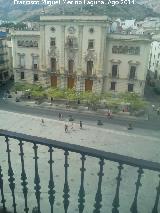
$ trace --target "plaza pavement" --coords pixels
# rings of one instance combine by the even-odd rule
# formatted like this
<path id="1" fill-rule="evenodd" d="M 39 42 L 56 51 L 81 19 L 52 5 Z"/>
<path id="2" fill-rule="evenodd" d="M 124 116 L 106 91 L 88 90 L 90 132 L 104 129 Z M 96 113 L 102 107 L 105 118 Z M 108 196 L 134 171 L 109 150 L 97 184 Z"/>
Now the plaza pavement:
<path id="1" fill-rule="evenodd" d="M 65 134 L 64 127 L 65 121 L 61 121 L 45 118 L 44 119 L 45 125 L 41 125 L 41 117 L 9 112 L 1 110 L 0 113 L 0 129 L 4 129 L 16 132 L 52 139 L 69 143 L 77 144 L 102 150 L 152 161 L 160 162 L 160 132 L 139 130 L 128 132 L 125 127 L 120 127 L 119 130 L 112 128 L 107 128 L 85 125 L 83 130 L 80 130 L 78 122 L 73 124 L 73 129 L 71 129 L 71 125 L 69 122 L 69 132 Z M 139 213 L 150 213 L 153 207 L 156 193 L 156 189 L 159 180 L 157 172 L 143 171 L 145 172 L 142 178 L 142 186 L 140 190 L 138 202 Z M 102 193 L 103 197 L 102 202 L 102 208 L 101 213 L 111 213 L 113 199 L 114 199 L 116 188 L 116 178 L 118 174 L 118 164 L 106 161 L 104 168 L 104 173 L 102 185 Z M 128 166 L 124 166 L 122 173 L 122 179 L 120 189 L 120 213 L 129 213 L 129 209 L 133 201 L 135 190 L 135 184 L 138 175 L 137 172 L 138 168 L 132 168 Z M 84 213 L 92 213 L 93 209 L 94 201 L 98 183 L 98 177 L 97 175 L 99 167 L 98 160 L 93 158 L 87 158 L 85 165 L 86 170 L 85 175 L 85 206 Z M 78 212 L 78 193 L 80 185 L 80 167 L 81 169 L 80 155 L 72 153 L 69 154 L 69 173 L 68 175 L 70 191 L 70 203 L 68 213 L 73 213 Z M 49 155 L 47 147 L 39 146 L 38 149 L 38 155 L 39 171 L 41 183 L 41 213 L 50 213 L 48 198 L 49 164 L 48 165 Z M 54 213 L 63 213 L 63 196 L 64 174 L 64 152 L 56 149 L 53 154 L 54 162 L 53 166 L 56 195 L 54 209 Z M 12 164 L 14 170 L 16 181 L 16 198 L 18 213 L 22 213 L 24 208 L 24 202 L 20 177 L 21 177 L 21 166 L 18 142 L 15 140 L 11 140 L 10 144 Z M 25 142 L 24 146 L 25 168 L 27 173 L 29 193 L 28 199 L 30 211 L 36 204 L 34 192 L 34 160 L 33 145 Z M 7 160 L 6 145 L 4 142 L 4 138 L 0 137 L 0 163 L 3 170 L 5 194 L 7 201 L 7 205 L 12 211 L 12 199 L 7 179 L 7 171 L 8 167 Z"/>

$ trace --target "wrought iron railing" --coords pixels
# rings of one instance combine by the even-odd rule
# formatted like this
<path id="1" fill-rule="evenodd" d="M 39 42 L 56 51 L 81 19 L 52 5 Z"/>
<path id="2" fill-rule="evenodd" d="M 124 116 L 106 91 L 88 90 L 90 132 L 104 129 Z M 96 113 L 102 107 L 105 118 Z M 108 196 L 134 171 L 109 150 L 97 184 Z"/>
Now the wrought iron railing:
<path id="1" fill-rule="evenodd" d="M 151 213 L 156 213 L 160 212 L 159 204 L 160 192 L 160 174 L 158 179 L 158 174 L 160 171 L 160 163 L 157 163 L 111 153 L 77 145 L 62 142 L 49 139 L 32 136 L 8 131 L 4 130 L 0 130 L 0 147 L 5 140 L 8 165 L 8 176 L 4 176 L 2 165 L 2 156 L 0 156 L 0 186 L 1 200 L 3 211 L 7 211 L 6 200 L 7 200 L 6 196 L 4 180 L 8 178 L 8 182 L 10 189 L 10 193 L 12 197 L 13 211 L 15 213 L 20 212 L 17 210 L 18 202 L 16 199 L 15 180 L 16 182 L 15 172 L 13 168 L 14 156 L 12 155 L 11 144 L 18 142 L 17 145 L 19 148 L 21 176 L 22 191 L 24 199 L 24 211 L 22 208 L 20 213 L 24 212 L 29 213 L 29 212 L 36 213 L 34 212 L 42 213 L 41 208 L 41 182 L 39 168 L 42 166 L 38 164 L 38 151 L 40 146 L 48 147 L 49 169 L 48 192 L 48 203 L 50 206 L 50 210 L 44 213 L 54 212 L 55 200 L 58 193 L 55 189 L 56 185 L 54 180 L 55 178 L 53 171 L 56 163 L 56 159 L 54 159 L 53 151 L 58 150 L 62 150 L 64 153 L 64 170 L 61 175 L 64 176 L 64 183 L 62 201 L 64 210 L 59 212 L 71 213 L 69 212 L 90 213 L 100 213 L 102 208 L 102 201 L 104 200 L 102 190 L 102 184 L 104 180 L 104 176 L 105 172 L 104 167 L 105 163 L 113 162 L 118 164 L 118 174 L 114 185 L 115 191 L 111 211 L 107 206 L 103 206 L 104 212 L 108 213 L 112 212 L 113 213 L 125 212 L 138 213 L 139 211 L 139 195 L 141 184 L 142 186 L 141 180 L 144 175 L 146 170 L 157 174 L 157 192 L 155 192 L 155 200 L 151 209 Z M 137 168 L 137 180 L 135 181 L 136 185 L 133 193 L 132 204 L 130 208 L 120 211 L 120 195 L 121 183 L 123 183 L 123 172 L 126 166 L 130 166 L 132 168 Z M 97 178 L 97 182 L 92 183 L 98 188 L 95 192 L 95 201 L 89 205 L 94 207 L 87 210 L 85 208 L 87 200 L 86 199 L 85 179 L 86 169 L 86 160 L 91 157 L 99 161 L 99 170 Z M 69 211 L 70 200 L 69 171 L 69 154 L 71 155 L 76 154 L 81 156 L 79 160 L 80 162 L 79 189 L 77 189 L 78 194 L 77 195 L 77 210 Z M 29 197 L 28 179 L 26 169 L 25 155 L 28 155 L 24 151 L 25 144 L 33 144 L 34 173 L 32 178 L 34 179 L 34 188 L 37 206 L 31 209 L 28 201 Z M 146 213 L 146 212 L 139 212 L 141 213 Z M 132 172 L 131 176 L 133 176 Z"/>

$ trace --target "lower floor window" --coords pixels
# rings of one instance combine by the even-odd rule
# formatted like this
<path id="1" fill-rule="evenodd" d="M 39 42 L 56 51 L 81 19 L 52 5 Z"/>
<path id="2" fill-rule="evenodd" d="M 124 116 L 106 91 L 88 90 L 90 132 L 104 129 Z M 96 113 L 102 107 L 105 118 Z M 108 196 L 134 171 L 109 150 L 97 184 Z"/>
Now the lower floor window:
<path id="1" fill-rule="evenodd" d="M 128 84 L 128 92 L 133 92 L 133 90 L 134 84 Z"/>
<path id="2" fill-rule="evenodd" d="M 111 90 L 115 90 L 116 84 L 116 82 L 111 82 Z"/>
<path id="3" fill-rule="evenodd" d="M 21 79 L 24 79 L 24 72 L 21 72 Z"/>
<path id="4" fill-rule="evenodd" d="M 38 81 L 38 74 L 34 74 L 34 81 Z"/>

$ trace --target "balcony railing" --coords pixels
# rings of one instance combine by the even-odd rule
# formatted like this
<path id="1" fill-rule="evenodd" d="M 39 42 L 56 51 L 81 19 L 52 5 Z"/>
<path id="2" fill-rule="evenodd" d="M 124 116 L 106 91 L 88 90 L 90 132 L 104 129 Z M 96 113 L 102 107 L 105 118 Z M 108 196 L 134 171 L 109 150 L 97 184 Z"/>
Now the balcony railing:
<path id="1" fill-rule="evenodd" d="M 38 137 L 12 132 L 4 130 L 0 130 L 0 138 L 1 142 L 0 146 L 6 146 L 6 152 L 0 154 L 0 187 L 2 208 L 4 212 L 8 209 L 7 202 L 7 198 L 12 204 L 13 212 L 16 213 L 23 212 L 42 213 L 42 206 L 45 210 L 45 213 L 59 212 L 54 209 L 57 205 L 62 206 L 63 210 L 59 211 L 67 213 L 74 212 L 100 213 L 101 212 L 111 213 L 129 212 L 134 213 L 143 212 L 139 210 L 147 193 L 143 197 L 140 189 L 144 179 L 146 179 L 149 172 L 156 177 L 157 189 L 151 188 L 148 186 L 149 182 L 145 185 L 150 197 L 153 202 L 145 212 L 157 213 L 159 212 L 160 184 L 160 174 L 158 178 L 158 174 L 160 171 L 160 163 L 152 162 L 102 151 L 86 147 Z M 128 200 L 120 199 L 123 194 L 123 187 L 129 186 L 124 184 L 124 180 L 135 177 L 133 184 L 131 180 L 128 184 L 133 185 L 130 192 L 131 194 L 131 201 L 129 209 L 124 209 L 128 207 L 122 201 L 128 204 Z M 108 169 L 110 163 L 115 165 L 115 182 L 112 178 L 106 185 L 106 175 L 111 176 L 113 170 L 106 172 L 105 164 Z M 109 199 L 105 195 L 110 186 L 113 188 L 113 198 L 110 207 L 106 205 Z M 61 170 L 61 174 L 58 178 L 59 184 L 57 187 L 56 174 L 57 170 Z M 90 199 L 90 208 L 85 209 L 88 204 L 88 197 L 94 195 L 94 200 Z M 71 169 L 72 168 L 75 176 L 74 180 L 72 179 L 72 185 L 70 179 Z M 64 157 L 60 156 L 56 159 L 56 154 L 59 149 L 64 155 Z M 57 164 L 61 158 L 64 163 L 64 167 L 57 166 Z M 24 198 L 23 207 L 18 210 L 19 203 Z M 96 177 L 86 175 L 88 172 L 92 174 L 98 172 Z M 76 211 L 71 205 L 73 198 L 76 206 Z M 76 182 L 78 186 L 71 190 L 74 181 Z M 40 175 L 48 175 L 48 178 L 42 179 Z M 30 201 L 33 200 L 35 206 L 31 208 Z M 76 160 L 71 161 L 71 156 L 77 156 Z M 21 171 L 18 173 L 14 166 L 15 164 Z M 129 175 L 126 173 L 128 166 L 131 170 Z M 91 184 L 91 191 L 87 191 L 87 186 Z M 45 194 L 45 206 L 41 204 Z M 40 172 L 43 163 L 46 169 Z M 43 159 L 42 163 L 38 163 L 40 160 L 40 153 Z M 91 162 L 90 166 L 86 166 L 90 158 Z M 76 161 L 74 169 L 72 167 L 72 163 Z M 48 186 L 48 192 L 43 189 Z M 17 149 L 12 148 L 14 143 Z M 30 171 L 33 165 L 34 172 Z M 121 201 L 123 203 L 123 210 L 121 207 Z M 71 194 L 76 192 L 76 197 Z M 29 153 L 29 147 L 33 152 Z M 10 192 L 8 190 L 7 186 L 9 184 Z M 35 192 L 35 199 L 32 198 Z M 16 156 L 12 154 L 16 151 Z M 4 158 L 4 156 L 6 156 L 6 164 Z M 8 169 L 8 175 L 5 170 Z M 34 145 L 32 146 L 26 147 L 28 145 Z M 79 174 L 75 173 L 79 170 Z M 127 190 L 127 198 L 129 193 Z M 144 203 L 145 207 L 148 203 Z M 137 174 L 135 169 L 135 168 L 137 168 Z M 43 147 L 42 151 L 39 150 Z M 19 158 L 18 155 L 18 149 L 19 151 Z M 155 192 L 150 195 L 151 192 Z M 42 180 L 44 181 L 42 185 Z M 47 204 L 49 208 L 47 209 Z"/>

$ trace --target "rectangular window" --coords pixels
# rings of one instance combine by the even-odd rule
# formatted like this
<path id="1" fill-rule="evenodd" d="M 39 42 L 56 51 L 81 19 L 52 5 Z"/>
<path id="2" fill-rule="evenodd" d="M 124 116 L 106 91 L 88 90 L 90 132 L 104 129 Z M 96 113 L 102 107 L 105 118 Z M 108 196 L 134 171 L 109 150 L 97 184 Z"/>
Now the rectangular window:
<path id="1" fill-rule="evenodd" d="M 115 90 L 116 82 L 111 82 L 111 90 Z"/>
<path id="2" fill-rule="evenodd" d="M 38 69 L 38 57 L 33 57 L 32 61 L 33 59 L 33 69 Z"/>
<path id="3" fill-rule="evenodd" d="M 20 55 L 20 67 L 23 67 L 24 69 L 25 65 L 25 57 Z"/>
<path id="4" fill-rule="evenodd" d="M 34 81 L 38 81 L 38 74 L 34 74 Z"/>
<path id="5" fill-rule="evenodd" d="M 117 77 L 118 71 L 118 65 L 112 65 L 112 77 Z"/>
<path id="6" fill-rule="evenodd" d="M 56 45 L 56 39 L 54 38 L 50 38 L 50 46 L 55 47 Z"/>
<path id="7" fill-rule="evenodd" d="M 88 40 L 88 49 L 94 49 L 94 40 Z"/>
<path id="8" fill-rule="evenodd" d="M 25 79 L 24 78 L 24 72 L 21 72 L 21 80 Z"/>
<path id="9" fill-rule="evenodd" d="M 70 38 L 68 40 L 68 46 L 71 48 L 73 48 L 73 40 L 74 39 Z"/>
<path id="10" fill-rule="evenodd" d="M 33 68 L 36 69 L 38 68 L 38 65 L 37 64 L 33 64 Z"/>
<path id="11" fill-rule="evenodd" d="M 68 63 L 68 70 L 69 74 L 73 74 L 74 62 L 73 60 L 69 60 Z"/>
<path id="12" fill-rule="evenodd" d="M 137 66 L 131 66 L 130 70 L 129 79 L 135 79 L 136 67 Z"/>
<path id="13" fill-rule="evenodd" d="M 128 84 L 128 92 L 133 92 L 133 86 L 135 85 L 131 84 Z"/>
<path id="14" fill-rule="evenodd" d="M 1 72 L 0 75 L 0 80 L 3 80 L 3 77 Z"/>
<path id="15" fill-rule="evenodd" d="M 50 59 L 51 65 L 51 72 L 56 72 L 57 66 L 56 62 L 56 58 L 52 58 Z"/>
<path id="16" fill-rule="evenodd" d="M 87 75 L 89 75 L 89 76 L 93 74 L 93 61 L 87 61 Z"/>

